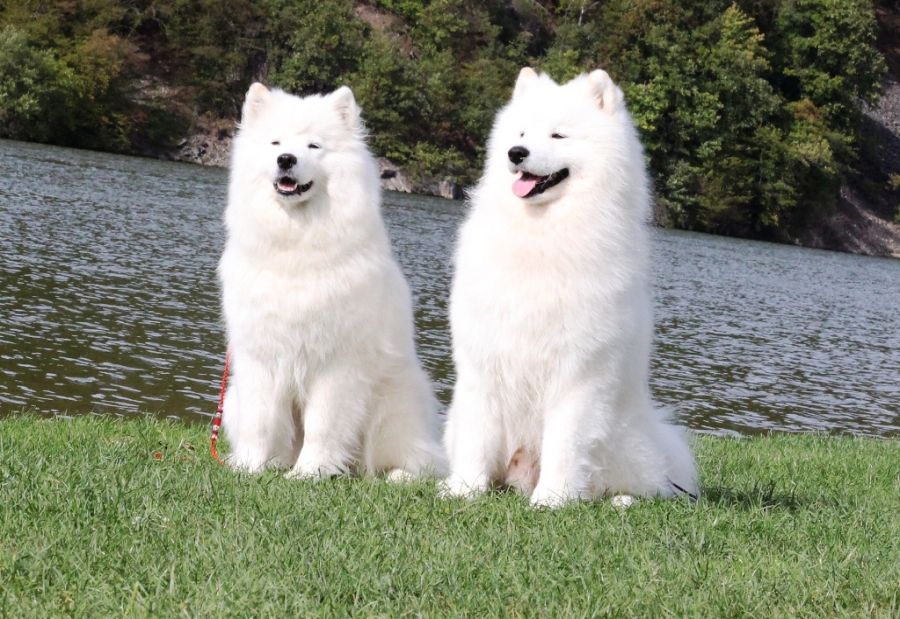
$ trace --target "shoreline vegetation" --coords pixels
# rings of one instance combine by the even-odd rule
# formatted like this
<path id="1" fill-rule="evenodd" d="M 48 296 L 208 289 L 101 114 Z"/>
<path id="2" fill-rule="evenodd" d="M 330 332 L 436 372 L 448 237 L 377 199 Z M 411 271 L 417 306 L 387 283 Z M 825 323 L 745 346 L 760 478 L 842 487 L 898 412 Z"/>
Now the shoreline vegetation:
<path id="1" fill-rule="evenodd" d="M 698 436 L 695 445 L 704 490 L 698 502 L 643 500 L 624 511 L 606 501 L 574 505 L 557 511 L 531 510 L 521 495 L 498 492 L 472 502 L 438 499 L 433 482 L 394 484 L 373 478 L 299 482 L 270 471 L 259 476 L 239 475 L 213 462 L 208 453 L 208 426 L 141 417 L 130 419 L 90 416 L 52 420 L 25 414 L 0 418 L 0 615 L 21 617 L 74 616 L 352 615 L 537 616 L 823 616 L 896 617 L 900 611 L 899 478 L 900 441 L 871 438 L 780 434 L 742 439 Z"/>
<path id="2" fill-rule="evenodd" d="M 496 109 L 506 100 L 520 66 L 535 66 L 561 81 L 601 66 L 623 87 L 642 137 L 653 178 L 658 225 L 875 255 L 900 255 L 900 8 L 889 0 L 538 0 L 531 2 L 455 0 L 341 0 L 323 3 L 312 0 L 157 0 L 105 0 L 41 3 L 11 0 L 0 5 L 0 137 L 219 165 L 224 164 L 244 93 L 254 79 L 304 95 L 350 85 L 364 110 L 373 150 L 381 159 L 385 188 L 458 198 L 477 178 L 483 162 L 484 144 Z"/>

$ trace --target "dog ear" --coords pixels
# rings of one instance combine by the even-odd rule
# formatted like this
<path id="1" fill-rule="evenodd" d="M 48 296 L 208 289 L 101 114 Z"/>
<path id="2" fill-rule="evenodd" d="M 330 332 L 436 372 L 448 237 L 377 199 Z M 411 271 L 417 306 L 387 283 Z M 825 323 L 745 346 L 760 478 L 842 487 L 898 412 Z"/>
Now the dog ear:
<path id="1" fill-rule="evenodd" d="M 258 117 L 263 108 L 267 105 L 271 95 L 271 91 L 262 84 L 258 82 L 254 82 L 248 90 L 242 109 L 241 123 L 246 125 L 252 123 L 254 119 Z"/>
<path id="2" fill-rule="evenodd" d="M 520 70 L 513 92 L 513 99 L 521 96 L 527 92 L 530 88 L 538 82 L 539 76 L 531 67 L 525 67 Z"/>
<path id="3" fill-rule="evenodd" d="M 600 109 L 609 114 L 613 114 L 622 104 L 624 100 L 624 96 L 620 88 L 614 83 L 606 72 L 600 69 L 591 72 L 588 76 L 587 80 L 591 95 Z"/>
<path id="4" fill-rule="evenodd" d="M 349 128 L 355 129 L 359 127 L 360 123 L 360 109 L 350 88 L 346 86 L 341 86 L 328 96 L 342 119 Z"/>

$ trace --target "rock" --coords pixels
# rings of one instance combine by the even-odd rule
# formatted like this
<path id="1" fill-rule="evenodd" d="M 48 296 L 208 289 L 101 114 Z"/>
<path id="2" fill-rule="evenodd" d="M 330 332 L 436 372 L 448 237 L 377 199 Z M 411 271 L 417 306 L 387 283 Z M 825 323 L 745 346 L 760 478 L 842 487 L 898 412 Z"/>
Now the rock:
<path id="1" fill-rule="evenodd" d="M 461 200 L 464 196 L 464 192 L 462 187 L 454 181 L 448 179 L 444 179 L 439 183 L 438 195 L 445 198 L 455 200 Z"/>
<path id="2" fill-rule="evenodd" d="M 860 157 L 856 165 L 858 172 L 847 175 L 841 187 L 836 208 L 823 214 L 803 231 L 798 240 L 804 246 L 868 255 L 900 257 L 900 223 L 895 219 L 900 212 L 900 191 L 891 182 L 892 177 L 900 174 L 900 83 L 889 74 L 884 81 L 880 98 L 876 106 L 863 106 L 860 130 Z"/>
<path id="3" fill-rule="evenodd" d="M 381 181 L 381 185 L 384 190 L 395 191 L 406 193 L 412 193 L 413 189 L 409 179 L 399 169 L 394 163 L 385 158 L 378 158 L 377 160 Z"/>
<path id="4" fill-rule="evenodd" d="M 417 182 L 413 183 L 399 167 L 388 159 L 382 157 L 377 159 L 382 187 L 386 190 L 438 196 L 449 199 L 459 200 L 464 197 L 463 187 L 453 180 L 448 178 L 427 177 Z"/>
<path id="5" fill-rule="evenodd" d="M 231 142 L 235 127 L 233 120 L 223 119 L 201 118 L 196 120 L 190 134 L 184 139 L 180 141 L 175 150 L 167 154 L 170 159 L 215 167 L 227 167 L 229 163 Z"/>
<path id="6" fill-rule="evenodd" d="M 419 183 L 414 188 L 415 193 L 419 193 L 457 200 L 464 197 L 463 187 L 451 179 L 447 178 L 426 177 Z"/>

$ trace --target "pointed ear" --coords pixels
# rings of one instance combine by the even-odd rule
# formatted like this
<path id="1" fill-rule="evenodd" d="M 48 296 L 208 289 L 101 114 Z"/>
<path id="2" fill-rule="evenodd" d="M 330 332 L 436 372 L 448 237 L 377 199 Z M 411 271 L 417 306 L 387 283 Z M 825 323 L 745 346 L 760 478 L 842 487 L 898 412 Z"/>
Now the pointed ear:
<path id="1" fill-rule="evenodd" d="M 514 89 L 513 94 L 514 99 L 519 97 L 526 93 L 530 88 L 538 82 L 539 76 L 531 67 L 525 67 L 520 70 Z"/>
<path id="2" fill-rule="evenodd" d="M 587 80 L 591 95 L 600 109 L 609 114 L 613 114 L 617 109 L 623 105 L 624 100 L 624 96 L 620 88 L 614 83 L 606 72 L 602 70 L 595 70 L 589 74 Z"/>
<path id="3" fill-rule="evenodd" d="M 350 88 L 346 86 L 342 86 L 327 96 L 348 128 L 358 128 L 360 124 L 360 109 Z"/>
<path id="4" fill-rule="evenodd" d="M 242 109 L 241 124 L 245 125 L 250 124 L 258 117 L 269 101 L 271 93 L 262 83 L 254 82 L 248 90 Z"/>

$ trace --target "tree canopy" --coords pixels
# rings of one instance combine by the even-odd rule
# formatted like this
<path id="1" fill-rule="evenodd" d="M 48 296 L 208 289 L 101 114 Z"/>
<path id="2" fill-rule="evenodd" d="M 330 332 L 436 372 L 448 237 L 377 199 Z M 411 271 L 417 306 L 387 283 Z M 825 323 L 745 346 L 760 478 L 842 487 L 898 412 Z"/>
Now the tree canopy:
<path id="1" fill-rule="evenodd" d="M 520 66 L 538 66 L 560 81 L 602 66 L 621 84 L 643 138 L 663 222 L 685 228 L 764 238 L 788 238 L 836 199 L 841 178 L 855 167 L 861 106 L 876 101 L 886 64 L 875 46 L 878 33 L 871 0 L 484 0 L 382 0 L 370 2 L 295 0 L 5 0 L 0 13 L 0 136 L 125 152 L 154 152 L 181 138 L 197 115 L 236 117 L 247 85 L 255 78 L 303 95 L 350 84 L 364 109 L 374 150 L 418 176 L 436 175 L 471 184 L 482 166 L 484 144 L 495 112 L 508 96 Z"/>

